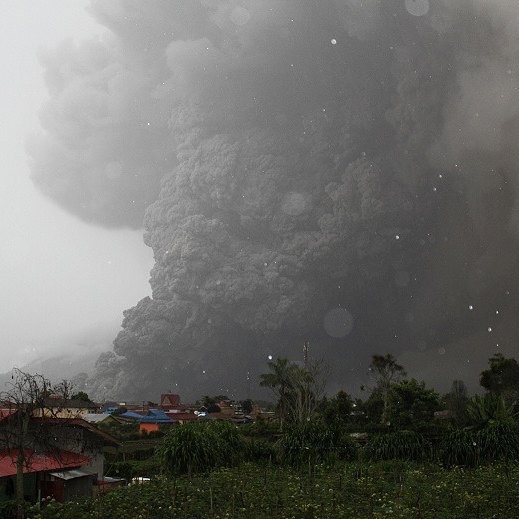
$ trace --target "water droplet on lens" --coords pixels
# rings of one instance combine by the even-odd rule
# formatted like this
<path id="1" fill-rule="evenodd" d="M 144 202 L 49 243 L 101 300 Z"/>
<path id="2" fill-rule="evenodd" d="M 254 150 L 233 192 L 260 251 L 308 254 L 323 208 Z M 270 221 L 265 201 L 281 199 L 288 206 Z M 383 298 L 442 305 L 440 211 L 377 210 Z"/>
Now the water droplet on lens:
<path id="1" fill-rule="evenodd" d="M 242 26 L 248 23 L 251 17 L 250 12 L 242 6 L 236 6 L 230 14 L 230 19 L 235 25 Z"/>
<path id="2" fill-rule="evenodd" d="M 430 4 L 428 0 L 405 0 L 405 7 L 408 13 L 414 16 L 420 17 L 426 15 L 429 11 Z"/>
<path id="3" fill-rule="evenodd" d="M 349 311 L 344 308 L 335 308 L 328 311 L 325 316 L 323 325 L 327 334 L 335 338 L 341 338 L 346 336 L 351 333 L 355 321 Z"/>

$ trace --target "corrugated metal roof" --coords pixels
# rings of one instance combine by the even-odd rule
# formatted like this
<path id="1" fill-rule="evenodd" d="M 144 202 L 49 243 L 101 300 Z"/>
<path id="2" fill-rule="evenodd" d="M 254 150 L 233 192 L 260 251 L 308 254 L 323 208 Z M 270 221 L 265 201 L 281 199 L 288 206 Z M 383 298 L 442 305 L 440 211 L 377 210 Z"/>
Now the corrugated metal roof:
<path id="1" fill-rule="evenodd" d="M 99 423 L 106 419 L 107 418 L 112 416 L 111 414 L 107 413 L 86 413 L 80 417 L 90 423 Z"/>
<path id="2" fill-rule="evenodd" d="M 144 415 L 130 411 L 127 412 L 120 415 L 123 418 L 131 419 L 135 420 L 139 422 L 154 423 L 170 423 L 171 419 L 162 410 L 154 409 L 150 409 L 146 415 Z"/>
<path id="3" fill-rule="evenodd" d="M 68 480 L 75 479 L 83 477 L 90 477 L 94 476 L 90 473 L 85 472 L 78 470 L 68 470 L 64 471 L 56 472 L 52 472 L 49 474 L 60 479 L 64 480 Z"/>

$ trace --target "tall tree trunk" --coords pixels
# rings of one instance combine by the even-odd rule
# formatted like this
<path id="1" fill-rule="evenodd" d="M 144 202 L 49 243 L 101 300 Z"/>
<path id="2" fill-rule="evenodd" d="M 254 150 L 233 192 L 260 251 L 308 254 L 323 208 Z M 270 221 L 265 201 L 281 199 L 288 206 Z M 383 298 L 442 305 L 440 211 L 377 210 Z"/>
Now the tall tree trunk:
<path id="1" fill-rule="evenodd" d="M 24 456 L 23 451 L 18 453 L 18 456 L 16 462 L 17 473 L 16 474 L 16 501 L 17 511 L 16 515 L 17 519 L 24 519 L 24 478 L 23 474 Z"/>

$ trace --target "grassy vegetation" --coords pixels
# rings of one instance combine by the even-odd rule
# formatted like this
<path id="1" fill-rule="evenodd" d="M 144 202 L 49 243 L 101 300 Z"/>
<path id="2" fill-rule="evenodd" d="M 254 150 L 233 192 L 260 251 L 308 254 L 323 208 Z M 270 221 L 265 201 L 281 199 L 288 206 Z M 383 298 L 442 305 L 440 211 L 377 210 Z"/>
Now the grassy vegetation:
<path id="1" fill-rule="evenodd" d="M 317 403 L 315 395 L 307 401 L 309 384 L 294 385 L 284 376 L 293 372 L 279 369 L 271 384 L 282 387 L 279 398 L 288 400 L 282 405 L 278 402 L 278 420 L 257 422 L 240 427 L 220 421 L 193 423 L 168 428 L 158 437 L 139 437 L 134 425 L 109 425 L 124 442 L 123 449 L 106 452 L 108 475 L 125 477 L 146 476 L 154 478 L 150 483 L 119 489 L 96 499 L 64 504 L 51 503 L 41 510 L 32 509 L 27 516 L 34 519 L 129 518 L 329 518 L 393 518 L 448 519 L 519 518 L 519 426 L 517 401 L 494 392 L 469 399 L 462 383 L 457 381 L 443 403 L 450 408 L 448 419 L 436 421 L 433 413 L 442 407 L 438 394 L 415 380 L 382 381 L 372 392 L 367 401 L 355 400 L 342 391 L 330 399 L 324 398 L 312 412 L 290 404 L 301 402 Z M 383 362 L 382 375 L 402 370 L 390 356 L 374 356 Z M 502 360 L 500 367 L 492 372 L 498 387 L 502 386 Z"/>
<path id="2" fill-rule="evenodd" d="M 369 463 L 358 462 L 340 462 L 334 465 L 318 464 L 310 474 L 307 470 L 269 464 L 247 463 L 233 467 L 221 468 L 206 474 L 190 477 L 184 476 L 169 480 L 160 478 L 148 484 L 120 489 L 97 499 L 78 503 L 50 504 L 40 512 L 30 512 L 28 516 L 34 519 L 133 518 L 252 518 L 407 518 L 438 519 L 475 518 L 506 518 L 519 517 L 519 467 L 507 465 L 486 466 L 475 469 L 446 469 L 437 464 L 417 464 L 413 462 L 394 461 Z"/>

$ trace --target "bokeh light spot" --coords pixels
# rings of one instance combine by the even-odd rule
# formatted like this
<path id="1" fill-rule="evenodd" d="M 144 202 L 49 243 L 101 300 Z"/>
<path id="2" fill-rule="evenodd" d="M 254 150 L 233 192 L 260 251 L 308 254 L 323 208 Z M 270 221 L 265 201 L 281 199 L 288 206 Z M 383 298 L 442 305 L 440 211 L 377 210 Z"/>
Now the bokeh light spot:
<path id="1" fill-rule="evenodd" d="M 327 334 L 332 337 L 337 338 L 341 338 L 347 336 L 353 330 L 354 320 L 349 311 L 344 308 L 334 308 L 327 312 L 324 318 L 324 327 Z"/>

